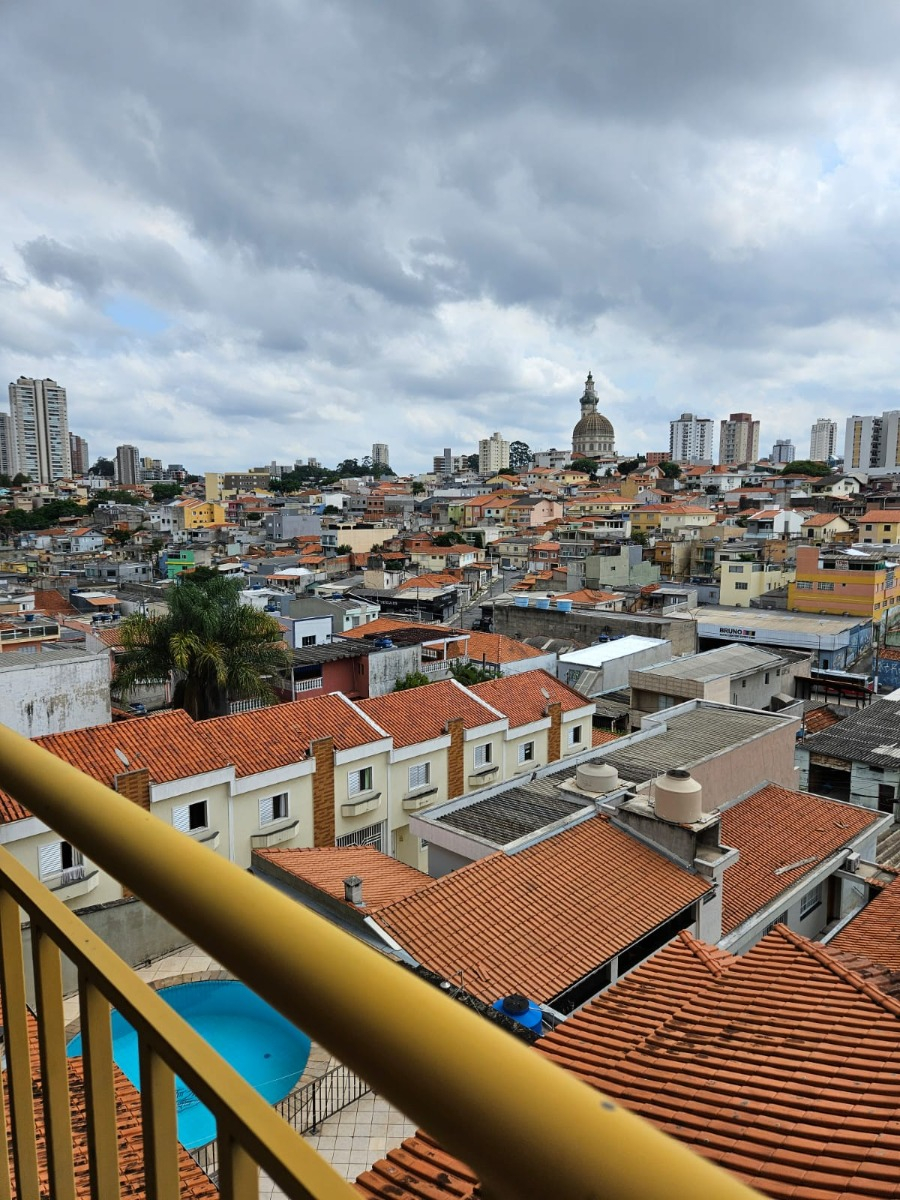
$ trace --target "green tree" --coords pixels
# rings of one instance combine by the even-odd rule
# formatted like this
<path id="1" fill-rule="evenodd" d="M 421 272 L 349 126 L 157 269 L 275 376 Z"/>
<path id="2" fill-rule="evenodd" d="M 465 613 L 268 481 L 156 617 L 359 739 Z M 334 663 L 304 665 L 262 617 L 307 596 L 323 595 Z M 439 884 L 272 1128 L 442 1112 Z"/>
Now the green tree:
<path id="1" fill-rule="evenodd" d="M 174 482 L 156 482 L 151 485 L 151 489 L 154 501 L 158 503 L 173 499 L 177 496 L 182 494 L 183 490 L 182 485 Z"/>
<path id="2" fill-rule="evenodd" d="M 826 476 L 833 473 L 833 469 L 825 463 L 809 460 L 797 460 L 785 466 L 780 473 L 784 476 L 793 475 Z"/>
<path id="3" fill-rule="evenodd" d="M 465 540 L 459 532 L 451 531 L 435 535 L 432 540 L 434 545 L 438 546 L 447 547 L 459 544 L 464 544 Z"/>
<path id="4" fill-rule="evenodd" d="M 662 461 L 659 465 L 664 477 L 667 478 L 676 479 L 680 477 L 682 473 L 682 468 L 678 463 L 667 461 Z"/>
<path id="5" fill-rule="evenodd" d="M 467 470 L 478 472 L 479 468 L 479 455 L 476 453 L 464 457 L 464 465 Z"/>
<path id="6" fill-rule="evenodd" d="M 167 593 L 168 612 L 154 616 L 136 613 L 123 620 L 120 630 L 124 652 L 118 662 L 114 685 L 117 692 L 130 693 L 139 685 L 174 677 L 173 708 L 184 708 L 196 721 L 227 714 L 229 700 L 258 699 L 271 704 L 276 698 L 269 678 L 290 668 L 293 656 L 281 637 L 282 630 L 276 619 L 241 602 L 241 583 L 216 574 L 204 579 L 196 573 L 183 576 Z"/>
<path id="7" fill-rule="evenodd" d="M 18 488 L 23 486 L 31 481 L 31 476 L 18 472 L 12 480 L 12 486 Z"/>
<path id="8" fill-rule="evenodd" d="M 450 673 L 455 680 L 464 686 L 469 687 L 498 677 L 499 672 L 492 668 L 482 668 L 471 662 L 465 663 L 455 661 L 450 664 Z"/>
<path id="9" fill-rule="evenodd" d="M 570 469 L 584 472 L 592 476 L 597 467 L 597 463 L 593 460 L 589 459 L 579 459 L 572 462 Z"/>
<path id="10" fill-rule="evenodd" d="M 396 681 L 394 691 L 408 690 L 429 684 L 431 681 L 427 675 L 419 671 L 414 671 L 401 678 Z"/>
<path id="11" fill-rule="evenodd" d="M 109 478 L 115 477 L 115 465 L 110 459 L 103 457 L 99 457 L 95 463 L 90 469 L 89 474 Z"/>
<path id="12" fill-rule="evenodd" d="M 618 463 L 618 471 L 621 476 L 626 476 L 635 470 L 641 465 L 641 458 L 635 458 L 631 460 L 625 460 Z"/>
<path id="13" fill-rule="evenodd" d="M 421 481 L 415 480 L 411 485 L 411 494 L 414 496 L 422 495 L 425 491 L 425 486 Z"/>
<path id="14" fill-rule="evenodd" d="M 521 440 L 515 440 L 510 443 L 509 450 L 509 465 L 512 470 L 516 472 L 527 470 L 531 462 L 532 455 L 529 446 Z"/>

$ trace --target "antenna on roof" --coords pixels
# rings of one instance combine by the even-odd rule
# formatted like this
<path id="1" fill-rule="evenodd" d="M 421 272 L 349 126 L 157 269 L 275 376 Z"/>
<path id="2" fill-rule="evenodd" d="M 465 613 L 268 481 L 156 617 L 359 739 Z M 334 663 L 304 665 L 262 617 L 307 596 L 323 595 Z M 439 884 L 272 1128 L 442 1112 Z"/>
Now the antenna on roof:
<path id="1" fill-rule="evenodd" d="M 131 767 L 130 766 L 129 760 L 122 750 L 115 746 L 114 751 L 116 755 L 122 764 L 127 768 Z"/>

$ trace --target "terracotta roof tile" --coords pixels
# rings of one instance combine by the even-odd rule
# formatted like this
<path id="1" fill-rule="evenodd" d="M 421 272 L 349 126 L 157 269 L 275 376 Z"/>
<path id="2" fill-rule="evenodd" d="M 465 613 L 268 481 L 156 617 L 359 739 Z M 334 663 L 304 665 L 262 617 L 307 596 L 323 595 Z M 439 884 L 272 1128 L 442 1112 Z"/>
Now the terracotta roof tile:
<path id="1" fill-rule="evenodd" d="M 205 721 L 199 727 L 203 737 L 214 750 L 220 763 L 233 763 L 239 776 L 245 776 L 302 761 L 307 756 L 312 741 L 331 736 L 337 750 L 345 750 L 381 740 L 386 734 L 374 728 L 348 699 L 338 692 Z"/>
<path id="2" fill-rule="evenodd" d="M 740 855 L 739 861 L 726 869 L 723 879 L 723 933 L 730 933 L 753 914 L 791 887 L 801 878 L 880 818 L 878 812 L 769 784 L 722 813 L 721 834 L 724 844 L 738 848 Z"/>
<path id="3" fill-rule="evenodd" d="M 610 825 L 605 817 L 596 817 L 513 855 L 494 854 L 442 877 L 412 897 L 381 910 L 379 924 L 424 965 L 448 977 L 462 970 L 466 990 L 489 1002 L 514 991 L 545 1002 L 704 894 L 710 885 Z"/>
<path id="4" fill-rule="evenodd" d="M 153 782 L 161 783 L 215 770 L 223 765 L 222 757 L 203 734 L 203 723 L 195 723 L 184 710 L 168 710 L 150 716 L 35 738 L 37 744 L 90 776 L 111 787 L 115 776 L 128 769 L 116 753 L 117 748 L 127 758 L 132 769 L 148 768 Z"/>
<path id="5" fill-rule="evenodd" d="M 843 718 L 827 705 L 807 711 L 804 715 L 803 722 L 807 734 L 814 734 L 838 722 Z M 882 649 L 882 657 L 884 652 Z"/>
<path id="6" fill-rule="evenodd" d="M 543 657 L 542 651 L 502 634 L 490 634 L 474 630 L 470 631 L 460 631 L 469 635 L 469 655 L 471 660 L 476 663 L 483 660 L 488 663 L 502 665 L 530 658 Z"/>
<path id="7" fill-rule="evenodd" d="M 894 971 L 900 971 L 900 879 L 886 886 L 829 944 L 829 949 L 850 952 L 867 956 L 871 960 Z"/>
<path id="8" fill-rule="evenodd" d="M 367 913 L 373 913 L 387 905 L 408 897 L 432 882 L 428 875 L 382 853 L 372 847 L 324 847 L 308 849 L 267 849 L 258 851 L 256 855 L 344 903 L 344 879 L 355 875 L 362 879 L 362 895 Z"/>
<path id="9" fill-rule="evenodd" d="M 471 692 L 508 717 L 511 728 L 532 724 L 547 716 L 547 706 L 552 703 L 559 703 L 563 713 L 588 708 L 593 709 L 593 704 L 582 695 L 561 682 L 544 670 L 533 670 L 480 683 L 470 688 Z"/>
<path id="10" fill-rule="evenodd" d="M 492 711 L 490 697 L 474 695 L 475 689 L 468 689 L 451 679 L 433 682 L 423 687 L 385 694 L 360 701 L 359 706 L 374 722 L 393 736 L 395 747 L 403 747 L 442 736 L 447 732 L 447 724 L 450 719 L 461 718 L 465 729 L 475 729 L 502 719 L 502 712 Z"/>
<path id="11" fill-rule="evenodd" d="M 143 1200 L 147 1198 L 140 1094 L 117 1066 L 113 1068 L 118 1136 L 119 1179 L 123 1197 L 127 1195 L 132 1200 Z M 92 1194 L 88 1153 L 87 1110 L 82 1058 L 71 1058 L 67 1060 L 75 1178 L 75 1193 L 79 1200 L 90 1200 Z M 36 1146 L 43 1195 L 50 1195 L 49 1189 L 47 1144 L 48 1136 L 43 1105 L 43 1090 L 36 1024 L 29 1016 L 30 1052 L 35 1104 Z M 178 1146 L 179 1196 L 184 1200 L 217 1200 L 219 1193 L 217 1188 L 183 1148 Z M 7 1098 L 6 1128 L 11 1128 Z M 4 1098 L 9 1095 L 4 1077 Z"/>
<path id="12" fill-rule="evenodd" d="M 615 1098 L 772 1197 L 870 1197 L 895 1193 L 900 1171 L 900 1139 L 897 1135 L 895 1070 L 900 1048 L 900 1005 L 825 949 L 780 926 L 745 955 L 703 981 L 697 969 L 672 971 L 671 946 L 542 1040 L 536 1047 Z"/>

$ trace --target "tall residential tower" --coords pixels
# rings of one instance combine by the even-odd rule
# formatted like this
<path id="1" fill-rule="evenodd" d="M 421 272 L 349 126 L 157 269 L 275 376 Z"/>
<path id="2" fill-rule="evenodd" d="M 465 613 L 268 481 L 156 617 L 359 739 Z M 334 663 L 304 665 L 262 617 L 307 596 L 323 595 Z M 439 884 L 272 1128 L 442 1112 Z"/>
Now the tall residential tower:
<path id="1" fill-rule="evenodd" d="M 33 482 L 46 483 L 71 476 L 71 465 L 66 390 L 51 379 L 40 380 L 21 377 L 9 386 L 10 412 L 17 470 L 29 476 Z"/>
<path id="2" fill-rule="evenodd" d="M 750 413 L 732 413 L 727 420 L 722 420 L 720 424 L 719 463 L 731 465 L 754 462 L 759 458 L 759 420 L 754 421 Z"/>
<path id="3" fill-rule="evenodd" d="M 836 456 L 837 442 L 837 422 L 827 418 L 820 418 L 811 426 L 810 452 L 809 457 L 811 461 L 824 462 Z"/>
<path id="4" fill-rule="evenodd" d="M 674 462 L 685 464 L 712 464 L 714 427 L 714 423 L 712 419 L 696 417 L 690 412 L 682 414 L 678 420 L 670 422 L 670 438 L 669 459 Z"/>

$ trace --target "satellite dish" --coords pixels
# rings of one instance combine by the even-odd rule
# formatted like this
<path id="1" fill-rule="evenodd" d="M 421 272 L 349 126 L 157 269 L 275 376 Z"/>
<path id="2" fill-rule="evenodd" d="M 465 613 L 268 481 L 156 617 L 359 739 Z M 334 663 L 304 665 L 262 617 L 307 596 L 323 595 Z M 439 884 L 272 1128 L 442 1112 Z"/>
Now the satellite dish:
<path id="1" fill-rule="evenodd" d="M 127 768 L 131 767 L 130 766 L 129 760 L 122 750 L 115 746 L 114 751 L 117 757 L 123 765 Z"/>

